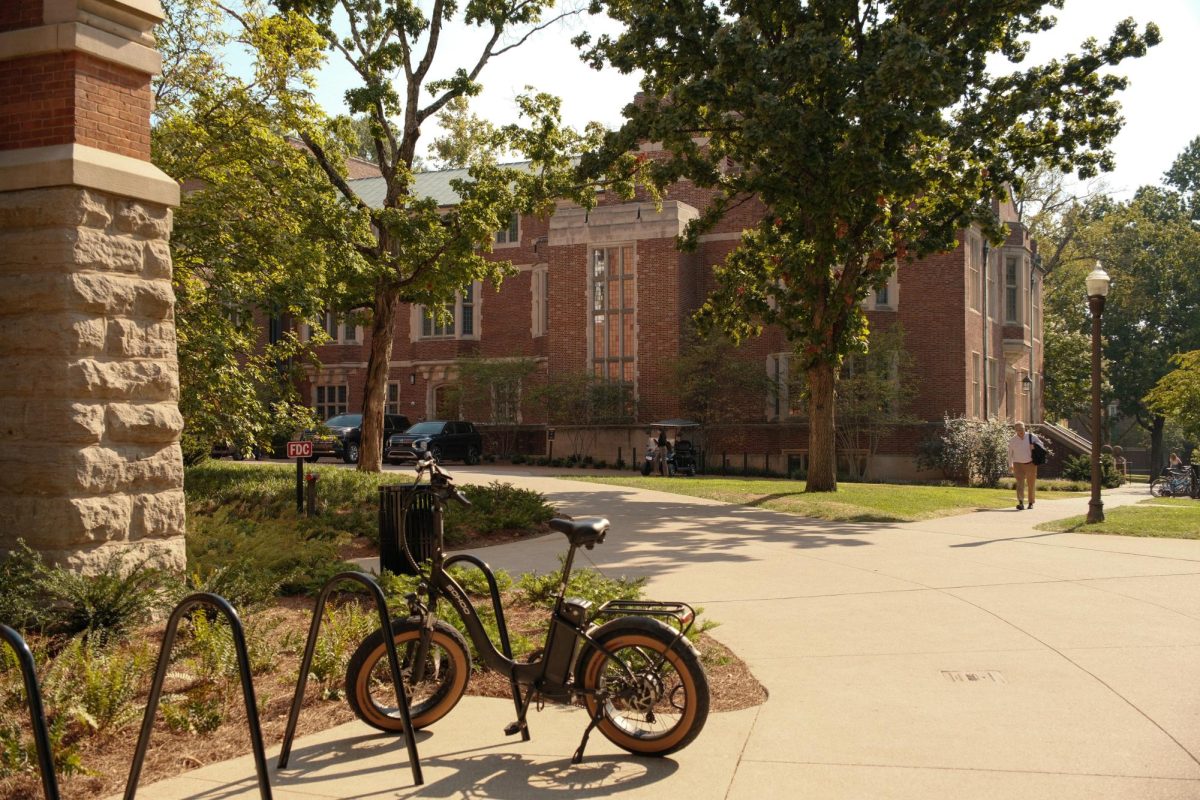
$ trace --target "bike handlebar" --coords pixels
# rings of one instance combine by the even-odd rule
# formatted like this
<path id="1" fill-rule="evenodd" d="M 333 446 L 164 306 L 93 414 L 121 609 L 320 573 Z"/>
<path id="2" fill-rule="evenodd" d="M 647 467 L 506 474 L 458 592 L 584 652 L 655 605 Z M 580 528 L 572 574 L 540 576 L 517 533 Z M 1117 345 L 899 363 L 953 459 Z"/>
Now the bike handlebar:
<path id="1" fill-rule="evenodd" d="M 465 507 L 469 507 L 473 504 L 458 488 L 453 485 L 453 478 L 441 468 L 431 453 L 426 453 L 425 457 L 416 462 L 417 479 L 413 484 L 419 483 L 423 474 L 428 471 L 430 478 L 430 483 L 445 500 L 455 500 Z"/>

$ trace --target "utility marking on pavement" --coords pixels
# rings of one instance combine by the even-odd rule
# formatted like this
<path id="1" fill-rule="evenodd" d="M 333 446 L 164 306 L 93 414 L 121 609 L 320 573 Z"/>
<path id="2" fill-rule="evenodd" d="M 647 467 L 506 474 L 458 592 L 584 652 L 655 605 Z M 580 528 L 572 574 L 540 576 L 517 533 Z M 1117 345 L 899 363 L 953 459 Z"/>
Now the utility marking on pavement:
<path id="1" fill-rule="evenodd" d="M 1001 672 L 995 671 L 948 671 L 944 670 L 940 673 L 949 681 L 955 683 L 1008 683 Z"/>

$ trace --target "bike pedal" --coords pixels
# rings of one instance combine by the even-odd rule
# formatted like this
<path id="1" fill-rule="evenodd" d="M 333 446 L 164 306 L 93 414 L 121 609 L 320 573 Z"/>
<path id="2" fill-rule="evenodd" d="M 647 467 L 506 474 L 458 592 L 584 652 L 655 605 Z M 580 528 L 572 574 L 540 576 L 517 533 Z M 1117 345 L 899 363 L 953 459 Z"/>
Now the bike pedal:
<path id="1" fill-rule="evenodd" d="M 525 726 L 519 721 L 515 721 L 505 727 L 504 732 L 507 737 L 521 733 Z"/>

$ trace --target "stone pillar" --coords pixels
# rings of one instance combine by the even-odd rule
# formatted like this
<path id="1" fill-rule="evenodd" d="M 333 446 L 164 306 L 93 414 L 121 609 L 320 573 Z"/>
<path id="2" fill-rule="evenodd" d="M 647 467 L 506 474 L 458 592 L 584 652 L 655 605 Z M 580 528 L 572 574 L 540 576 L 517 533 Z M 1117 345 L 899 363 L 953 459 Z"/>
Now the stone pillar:
<path id="1" fill-rule="evenodd" d="M 0 299 L 0 552 L 22 539 L 53 562 L 89 572 L 119 553 L 174 569 L 184 565 L 184 508 L 177 369 L 169 240 L 172 207 L 178 205 L 178 184 L 149 164 L 150 78 L 160 70 L 151 30 L 163 18 L 158 0 L 1 0 L 0 5 Z"/>

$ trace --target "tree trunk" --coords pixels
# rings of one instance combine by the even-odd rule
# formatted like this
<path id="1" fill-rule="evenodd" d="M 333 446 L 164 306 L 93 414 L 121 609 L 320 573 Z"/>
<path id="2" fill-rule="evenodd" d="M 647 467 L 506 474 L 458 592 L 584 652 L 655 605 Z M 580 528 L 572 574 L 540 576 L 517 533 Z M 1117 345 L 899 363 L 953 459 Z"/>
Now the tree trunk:
<path id="1" fill-rule="evenodd" d="M 809 444 L 806 492 L 837 491 L 836 472 L 835 387 L 835 370 L 832 364 L 821 362 L 807 369 L 809 397 Z"/>
<path id="2" fill-rule="evenodd" d="M 1154 479 L 1162 473 L 1162 468 L 1165 460 L 1163 443 L 1164 435 L 1165 417 L 1156 415 L 1153 419 L 1151 430 L 1150 478 Z"/>
<path id="3" fill-rule="evenodd" d="M 371 333 L 369 356 L 364 391 L 363 420 L 359 454 L 358 470 L 366 472 L 380 472 L 382 467 L 382 455 L 383 417 L 385 409 L 389 364 L 393 344 L 396 314 L 399 303 L 399 292 L 382 279 L 377 283 Z"/>

